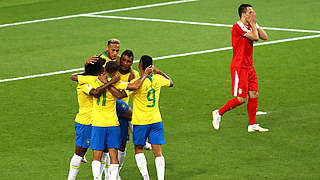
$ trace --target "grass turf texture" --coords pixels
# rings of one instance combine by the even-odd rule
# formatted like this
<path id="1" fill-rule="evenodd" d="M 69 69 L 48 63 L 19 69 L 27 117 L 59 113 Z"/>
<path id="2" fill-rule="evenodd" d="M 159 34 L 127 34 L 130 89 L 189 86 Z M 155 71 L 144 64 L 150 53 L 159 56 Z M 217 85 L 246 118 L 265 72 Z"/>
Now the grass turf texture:
<path id="1" fill-rule="evenodd" d="M 165 127 L 166 143 L 163 147 L 166 163 L 166 179 L 320 179 L 319 167 L 318 122 L 319 97 L 317 92 L 320 88 L 318 72 L 320 52 L 316 49 L 320 44 L 319 38 L 254 47 L 254 60 L 259 80 L 260 94 L 258 109 L 269 114 L 256 117 L 258 122 L 272 130 L 268 133 L 247 133 L 247 114 L 245 105 L 239 107 L 223 117 L 220 130 L 216 133 L 211 126 L 211 111 L 221 106 L 230 98 L 231 82 L 229 72 L 229 67 L 232 56 L 232 50 L 168 59 L 156 61 L 155 65 L 174 78 L 175 87 L 171 89 L 162 88 L 160 105 Z M 104 49 L 105 39 L 116 37 L 122 41 L 121 49 L 132 48 L 137 58 L 144 54 L 150 54 L 155 57 L 231 46 L 230 28 L 150 22 L 143 22 L 82 17 L 78 18 L 1 28 L 0 62 L 1 60 L 0 75 L 1 79 L 81 67 L 85 58 Z M 75 84 L 68 79 L 69 73 L 47 77 L 0 83 L 1 103 L 0 127 L 2 144 L 0 150 L 0 179 L 66 179 L 70 161 L 74 148 L 74 128 L 73 123 L 77 108 Z M 108 14 L 122 16 L 156 18 L 231 24 L 238 20 L 236 12 L 239 1 L 216 1 L 202 0 L 197 2 Z M 137 1 L 123 2 L 111 1 L 109 6 L 102 6 L 103 1 L 73 3 L 77 1 L 32 1 L 37 3 L 23 5 L 20 1 L 12 1 L 15 6 L 9 6 L 9 1 L 1 7 L 0 14 L 7 14 L 0 20 L 1 24 L 36 19 L 127 7 L 166 1 Z M 252 2 L 264 26 L 319 30 L 315 17 L 319 17 L 319 12 L 314 10 L 318 2 L 297 1 L 293 4 L 288 1 L 268 1 L 268 4 L 274 4 L 274 8 L 266 8 L 266 2 Z M 130 140 L 124 167 L 121 171 L 122 179 L 141 179 L 135 163 L 132 142 Z M 267 31 L 271 40 L 276 40 L 313 34 L 273 31 Z M 92 179 L 90 164 L 82 164 L 78 179 Z M 152 152 L 146 152 L 151 179 L 157 178 Z M 291 19 L 292 9 L 302 8 Z M 87 155 L 89 163 L 93 157 L 90 150 Z M 46 11 L 29 11 L 32 9 L 46 9 Z M 49 7 L 58 6 L 59 10 Z M 108 30 L 116 26 L 116 30 Z M 286 6 L 280 5 L 286 2 Z M 74 3 L 75 7 L 69 7 Z"/>

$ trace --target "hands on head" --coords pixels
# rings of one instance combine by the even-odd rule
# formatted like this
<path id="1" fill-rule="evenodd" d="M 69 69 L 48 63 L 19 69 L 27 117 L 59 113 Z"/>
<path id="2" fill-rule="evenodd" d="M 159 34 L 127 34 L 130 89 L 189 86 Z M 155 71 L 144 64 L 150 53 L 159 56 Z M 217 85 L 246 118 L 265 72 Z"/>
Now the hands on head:
<path id="1" fill-rule="evenodd" d="M 248 16 L 246 18 L 248 23 L 252 25 L 255 24 L 256 24 L 256 15 L 255 11 L 252 10 Z"/>

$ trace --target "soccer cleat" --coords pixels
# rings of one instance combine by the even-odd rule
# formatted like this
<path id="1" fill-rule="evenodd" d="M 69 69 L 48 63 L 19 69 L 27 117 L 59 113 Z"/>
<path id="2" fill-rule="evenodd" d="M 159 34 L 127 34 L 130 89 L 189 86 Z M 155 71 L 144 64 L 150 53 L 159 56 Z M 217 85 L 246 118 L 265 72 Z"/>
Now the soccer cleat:
<path id="1" fill-rule="evenodd" d="M 248 132 L 268 132 L 269 130 L 270 129 L 263 128 L 258 125 L 260 124 L 252 124 L 254 125 L 249 125 L 248 128 Z"/>
<path id="2" fill-rule="evenodd" d="M 219 126 L 221 119 L 221 115 L 220 115 L 218 110 L 214 110 L 213 112 L 212 110 L 212 115 L 213 121 L 212 119 L 212 124 L 214 128 L 214 129 L 219 130 Z"/>
<path id="3" fill-rule="evenodd" d="M 146 150 L 151 150 L 152 148 L 151 144 L 147 142 L 146 143 L 146 144 L 143 148 Z"/>

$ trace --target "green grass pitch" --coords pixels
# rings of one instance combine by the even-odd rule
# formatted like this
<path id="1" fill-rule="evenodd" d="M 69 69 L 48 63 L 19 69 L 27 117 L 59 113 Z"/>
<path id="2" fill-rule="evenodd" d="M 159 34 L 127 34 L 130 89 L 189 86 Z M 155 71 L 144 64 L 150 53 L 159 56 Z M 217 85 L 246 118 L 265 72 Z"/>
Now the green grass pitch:
<path id="1" fill-rule="evenodd" d="M 166 164 L 166 179 L 172 180 L 251 179 L 320 179 L 319 113 L 320 105 L 320 78 L 319 74 L 320 64 L 320 37 L 254 47 L 254 62 L 259 81 L 260 95 L 257 109 L 268 113 L 257 117 L 257 122 L 271 130 L 269 133 L 247 133 L 248 118 L 245 104 L 226 114 L 222 119 L 220 131 L 214 131 L 211 125 L 211 111 L 222 106 L 231 96 L 231 83 L 229 68 L 232 57 L 232 50 L 163 59 L 155 61 L 155 65 L 172 77 L 175 83 L 175 88 L 162 88 L 160 106 L 165 128 L 166 143 L 163 147 Z M 77 17 L 73 18 L 4 27 L 0 27 L 0 80 L 5 79 L 78 68 L 82 67 L 85 59 L 103 50 L 107 39 L 115 37 L 121 39 L 121 50 L 130 49 L 134 51 L 136 59 L 145 54 L 157 57 L 221 48 L 231 46 L 231 28 L 171 23 L 114 19 L 91 17 Z M 68 79 L 69 73 L 0 83 L 0 179 L 18 179 L 39 180 L 46 179 L 59 180 L 67 178 L 70 160 L 74 152 L 75 135 L 74 128 L 74 119 L 78 109 L 75 89 L 76 84 Z M 251 3 L 256 11 L 258 21 L 262 26 L 271 27 L 320 31 L 319 11 L 320 1 L 287 0 L 253 1 L 200 0 L 192 2 L 110 13 L 102 15 L 188 21 L 231 25 L 238 21 L 237 8 L 241 3 Z M 138 6 L 166 2 L 166 0 L 136 0 L 130 1 L 104 0 L 79 1 L 71 0 L 3 0 L 0 3 L 0 25 L 4 24 Z M 123 179 L 135 180 L 141 178 L 135 162 L 132 141 L 130 140 L 124 165 L 120 174 Z M 270 41 L 314 35 L 318 33 L 266 30 Z M 91 164 L 92 154 L 90 149 L 87 155 L 88 163 L 82 165 L 77 179 L 92 179 Z M 145 152 L 151 179 L 156 179 L 153 152 Z"/>

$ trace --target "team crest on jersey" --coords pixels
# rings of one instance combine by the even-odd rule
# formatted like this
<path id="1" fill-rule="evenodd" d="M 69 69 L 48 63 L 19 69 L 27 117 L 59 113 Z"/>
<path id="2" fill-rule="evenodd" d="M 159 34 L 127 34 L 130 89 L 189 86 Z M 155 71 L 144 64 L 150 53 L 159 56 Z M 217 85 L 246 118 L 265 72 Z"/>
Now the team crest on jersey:
<path id="1" fill-rule="evenodd" d="M 92 87 L 92 86 L 88 84 L 86 85 L 87 89 L 91 89 Z"/>
<path id="2" fill-rule="evenodd" d="M 242 94 L 242 89 L 240 87 L 238 90 L 239 95 L 240 94 Z"/>

